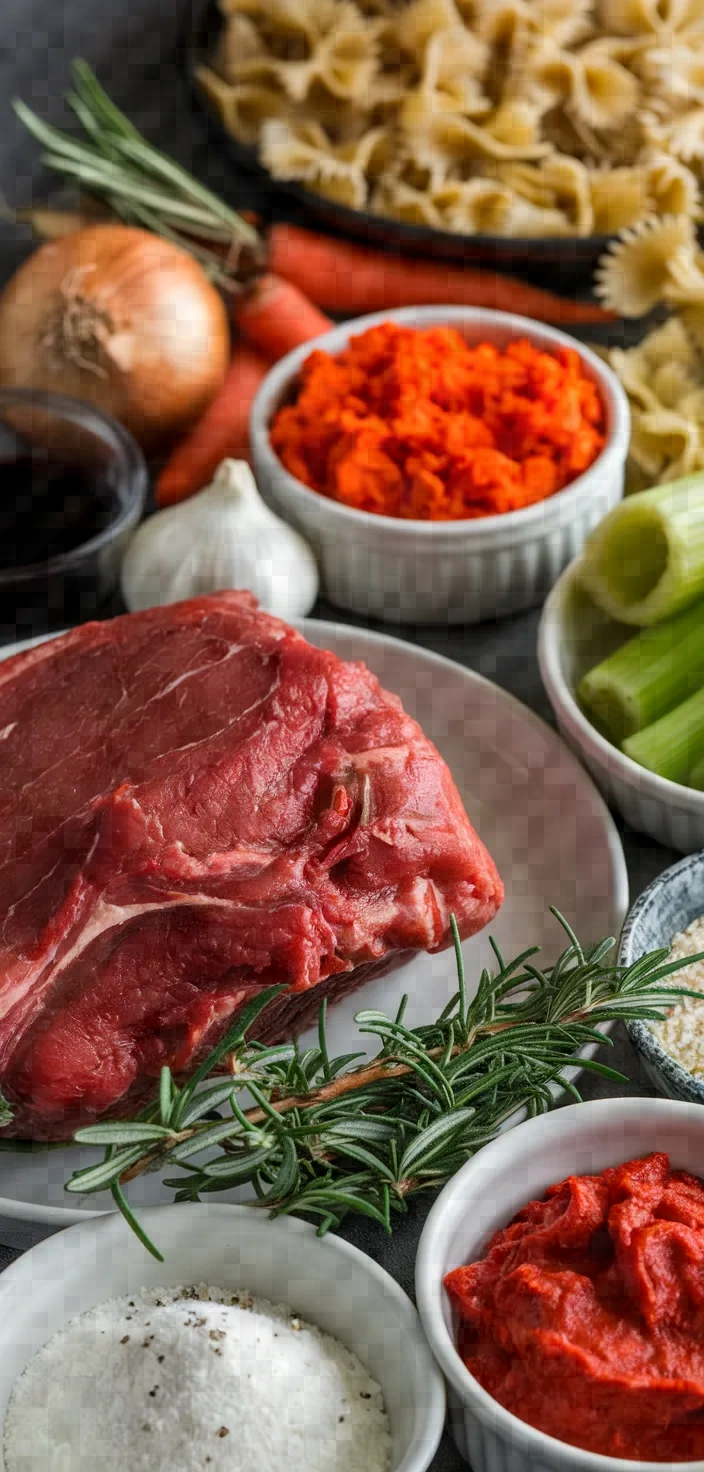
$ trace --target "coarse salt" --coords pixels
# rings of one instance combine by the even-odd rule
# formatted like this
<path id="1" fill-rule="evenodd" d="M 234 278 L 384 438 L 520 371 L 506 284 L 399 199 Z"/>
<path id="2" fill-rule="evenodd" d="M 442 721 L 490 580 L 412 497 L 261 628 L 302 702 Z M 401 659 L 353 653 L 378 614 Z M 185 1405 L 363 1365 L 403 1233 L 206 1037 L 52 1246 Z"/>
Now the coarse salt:
<path id="1" fill-rule="evenodd" d="M 704 999 L 684 997 L 672 1008 L 663 1022 L 648 1024 L 667 1053 L 697 1078 L 704 1078 Z M 697 919 L 685 930 L 673 937 L 669 959 L 676 960 L 704 951 L 704 916 Z M 704 962 L 700 961 L 685 967 L 670 978 L 670 984 L 687 987 L 704 993 Z"/>
<path id="2" fill-rule="evenodd" d="M 389 1472 L 390 1433 L 381 1391 L 357 1357 L 336 1339 L 300 1319 L 287 1308 L 247 1294 L 203 1286 L 196 1289 L 154 1288 L 100 1305 L 68 1323 L 34 1357 L 16 1383 L 5 1419 L 4 1450 L 6 1472 L 167 1472 L 362 1472 Z"/>

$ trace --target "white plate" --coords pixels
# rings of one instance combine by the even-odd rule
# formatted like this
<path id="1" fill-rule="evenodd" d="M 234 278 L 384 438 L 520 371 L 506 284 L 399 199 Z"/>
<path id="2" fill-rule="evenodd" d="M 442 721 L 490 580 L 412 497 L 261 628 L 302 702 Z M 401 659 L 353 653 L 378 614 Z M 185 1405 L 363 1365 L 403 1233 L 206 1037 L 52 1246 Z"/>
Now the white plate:
<path id="1" fill-rule="evenodd" d="M 364 660 L 386 688 L 396 693 L 447 761 L 474 824 L 495 860 L 506 886 L 506 900 L 490 929 L 508 958 L 531 944 L 542 946 L 547 960 L 555 960 L 564 939 L 548 907 L 557 906 L 587 944 L 607 934 L 618 935 L 628 907 L 628 881 L 622 846 L 611 817 L 593 783 L 560 739 L 542 720 L 505 691 L 452 661 L 400 640 L 342 625 L 307 619 L 300 625 L 308 640 L 346 659 Z M 110 1206 L 110 1196 L 66 1197 L 63 1184 L 74 1169 L 99 1157 L 96 1151 L 63 1147 L 32 1155 L 0 1150 L 0 1215 L 64 1226 Z M 405 1021 L 414 1026 L 438 1016 L 457 984 L 452 951 L 433 956 L 422 954 L 390 976 L 374 981 L 330 1011 L 329 1040 L 335 1054 L 362 1048 L 353 1015 L 363 1006 L 394 1012 L 403 993 L 410 994 Z M 493 958 L 486 931 L 464 944 L 465 965 L 470 989 Z M 155 1175 L 146 1175 L 130 1187 L 130 1199 L 136 1207 L 174 1200 Z M 11 648 L 0 650 L 2 658 L 15 651 Z"/>

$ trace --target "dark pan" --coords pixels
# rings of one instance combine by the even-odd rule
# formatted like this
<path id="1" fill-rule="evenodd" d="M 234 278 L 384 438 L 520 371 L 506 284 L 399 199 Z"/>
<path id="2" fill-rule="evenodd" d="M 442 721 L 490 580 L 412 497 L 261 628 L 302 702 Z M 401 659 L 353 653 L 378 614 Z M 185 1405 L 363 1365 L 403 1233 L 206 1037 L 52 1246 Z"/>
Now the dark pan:
<path id="1" fill-rule="evenodd" d="M 185 39 L 185 59 L 190 86 L 200 107 L 204 109 L 239 170 L 246 170 L 256 190 L 257 205 L 263 197 L 265 211 L 272 217 L 286 217 L 324 227 L 327 231 L 397 253 L 430 257 L 509 272 L 550 285 L 553 290 L 566 292 L 590 286 L 595 266 L 614 236 L 513 239 L 504 237 L 450 233 L 423 226 L 416 226 L 348 208 L 326 199 L 294 183 L 274 180 L 258 161 L 255 149 L 240 143 L 226 131 L 212 102 L 205 96 L 197 80 L 197 67 L 212 60 L 222 23 L 216 0 L 191 0 Z"/>

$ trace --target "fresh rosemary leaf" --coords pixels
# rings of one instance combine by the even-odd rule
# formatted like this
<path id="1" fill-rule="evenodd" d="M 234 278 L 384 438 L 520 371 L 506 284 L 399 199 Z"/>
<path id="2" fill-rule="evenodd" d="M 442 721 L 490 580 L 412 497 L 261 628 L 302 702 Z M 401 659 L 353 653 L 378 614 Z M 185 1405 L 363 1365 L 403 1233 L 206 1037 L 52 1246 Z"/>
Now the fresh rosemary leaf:
<path id="1" fill-rule="evenodd" d="M 189 1139 L 179 1142 L 170 1149 L 168 1158 L 171 1163 L 183 1161 L 194 1155 L 211 1148 L 240 1133 L 240 1127 L 231 1119 L 203 1127 L 193 1133 Z"/>
<path id="2" fill-rule="evenodd" d="M 385 1144 L 394 1136 L 397 1122 L 390 1123 L 387 1119 L 383 1121 L 367 1119 L 354 1116 L 325 1127 L 325 1137 L 335 1144 L 341 1139 L 351 1138 L 357 1141 L 363 1140 L 368 1143 Z"/>
<path id="3" fill-rule="evenodd" d="M 172 1131 L 159 1125 L 126 1122 L 97 1124 L 81 1128 L 75 1133 L 74 1140 L 80 1144 L 109 1145 L 113 1146 L 160 1143 L 172 1137 Z"/>
<path id="4" fill-rule="evenodd" d="M 263 1201 L 277 1202 L 289 1198 L 296 1193 L 299 1183 L 299 1174 L 298 1154 L 295 1143 L 288 1137 L 283 1143 L 280 1165 L 268 1191 L 261 1197 Z"/>
<path id="5" fill-rule="evenodd" d="M 456 1109 L 449 1115 L 436 1120 L 417 1135 L 402 1157 L 399 1164 L 399 1176 L 404 1177 L 410 1174 L 414 1166 L 422 1163 L 426 1165 L 440 1153 L 462 1130 L 464 1126 L 475 1119 L 475 1109 Z"/>
<path id="6" fill-rule="evenodd" d="M 357 1162 L 370 1167 L 381 1180 L 386 1179 L 393 1182 L 395 1178 L 393 1171 L 382 1159 L 360 1145 L 355 1144 L 349 1139 L 338 1137 L 333 1141 L 333 1146 L 336 1156 L 344 1156 Z M 327 1143 L 327 1137 L 323 1136 L 320 1141 L 323 1146 Z"/>
<path id="7" fill-rule="evenodd" d="M 168 1127 L 174 1096 L 174 1087 L 170 1067 L 164 1066 L 161 1071 L 160 1077 L 159 1102 L 161 1121 L 163 1126 Z"/>
<path id="8" fill-rule="evenodd" d="M 243 1150 L 241 1157 L 234 1155 L 217 1159 L 203 1167 L 202 1174 L 206 1180 L 220 1179 L 234 1185 L 247 1180 L 279 1149 L 277 1143 L 273 1141 L 257 1149 Z"/>
<path id="9" fill-rule="evenodd" d="M 73 1173 L 65 1188 L 69 1193 L 88 1194 L 106 1189 L 128 1169 L 144 1158 L 144 1145 L 136 1145 L 122 1150 L 94 1166 L 84 1168 Z"/>
<path id="10" fill-rule="evenodd" d="M 334 1077 L 344 1069 L 347 1069 L 354 1062 L 365 1057 L 365 1053 L 361 1051 L 339 1055 L 329 1061 L 329 1078 Z"/>
<path id="11" fill-rule="evenodd" d="M 217 1082 L 202 1088 L 192 1097 L 192 1101 L 183 1112 L 179 1128 L 183 1130 L 196 1123 L 206 1114 L 213 1110 L 218 1109 L 229 1100 L 233 1092 L 233 1081 L 231 1077 L 226 1080 Z"/>
<path id="12" fill-rule="evenodd" d="M 159 1262 L 164 1262 L 163 1255 L 151 1240 L 134 1215 L 118 1182 L 112 1185 L 112 1195 L 118 1208 L 132 1230 L 149 1253 Z"/>

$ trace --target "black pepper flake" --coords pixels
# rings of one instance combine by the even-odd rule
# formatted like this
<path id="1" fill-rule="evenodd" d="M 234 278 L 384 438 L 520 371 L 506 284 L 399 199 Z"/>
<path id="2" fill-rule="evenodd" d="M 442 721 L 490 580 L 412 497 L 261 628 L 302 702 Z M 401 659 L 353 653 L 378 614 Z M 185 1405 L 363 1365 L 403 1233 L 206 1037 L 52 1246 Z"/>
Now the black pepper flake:
<path id="1" fill-rule="evenodd" d="M 163 1363 L 165 1357 L 163 1354 L 158 1356 L 158 1363 Z"/>
<path id="2" fill-rule="evenodd" d="M 149 1397 L 154 1398 L 160 1386 L 156 1385 L 153 1389 L 149 1391 Z"/>
<path id="3" fill-rule="evenodd" d="M 360 1397 L 364 1399 L 370 1399 L 372 1398 L 371 1393 L 362 1391 L 360 1393 Z"/>
<path id="4" fill-rule="evenodd" d="M 127 1334 L 121 1339 L 120 1343 L 122 1344 L 126 1344 L 129 1340 L 130 1338 L 129 1334 Z"/>
<path id="5" fill-rule="evenodd" d="M 338 1423 L 343 1423 L 345 1419 L 344 1415 L 340 1415 L 338 1419 Z"/>
<path id="6" fill-rule="evenodd" d="M 216 1435 L 220 1438 L 224 1438 L 229 1435 L 229 1427 L 221 1426 Z"/>

